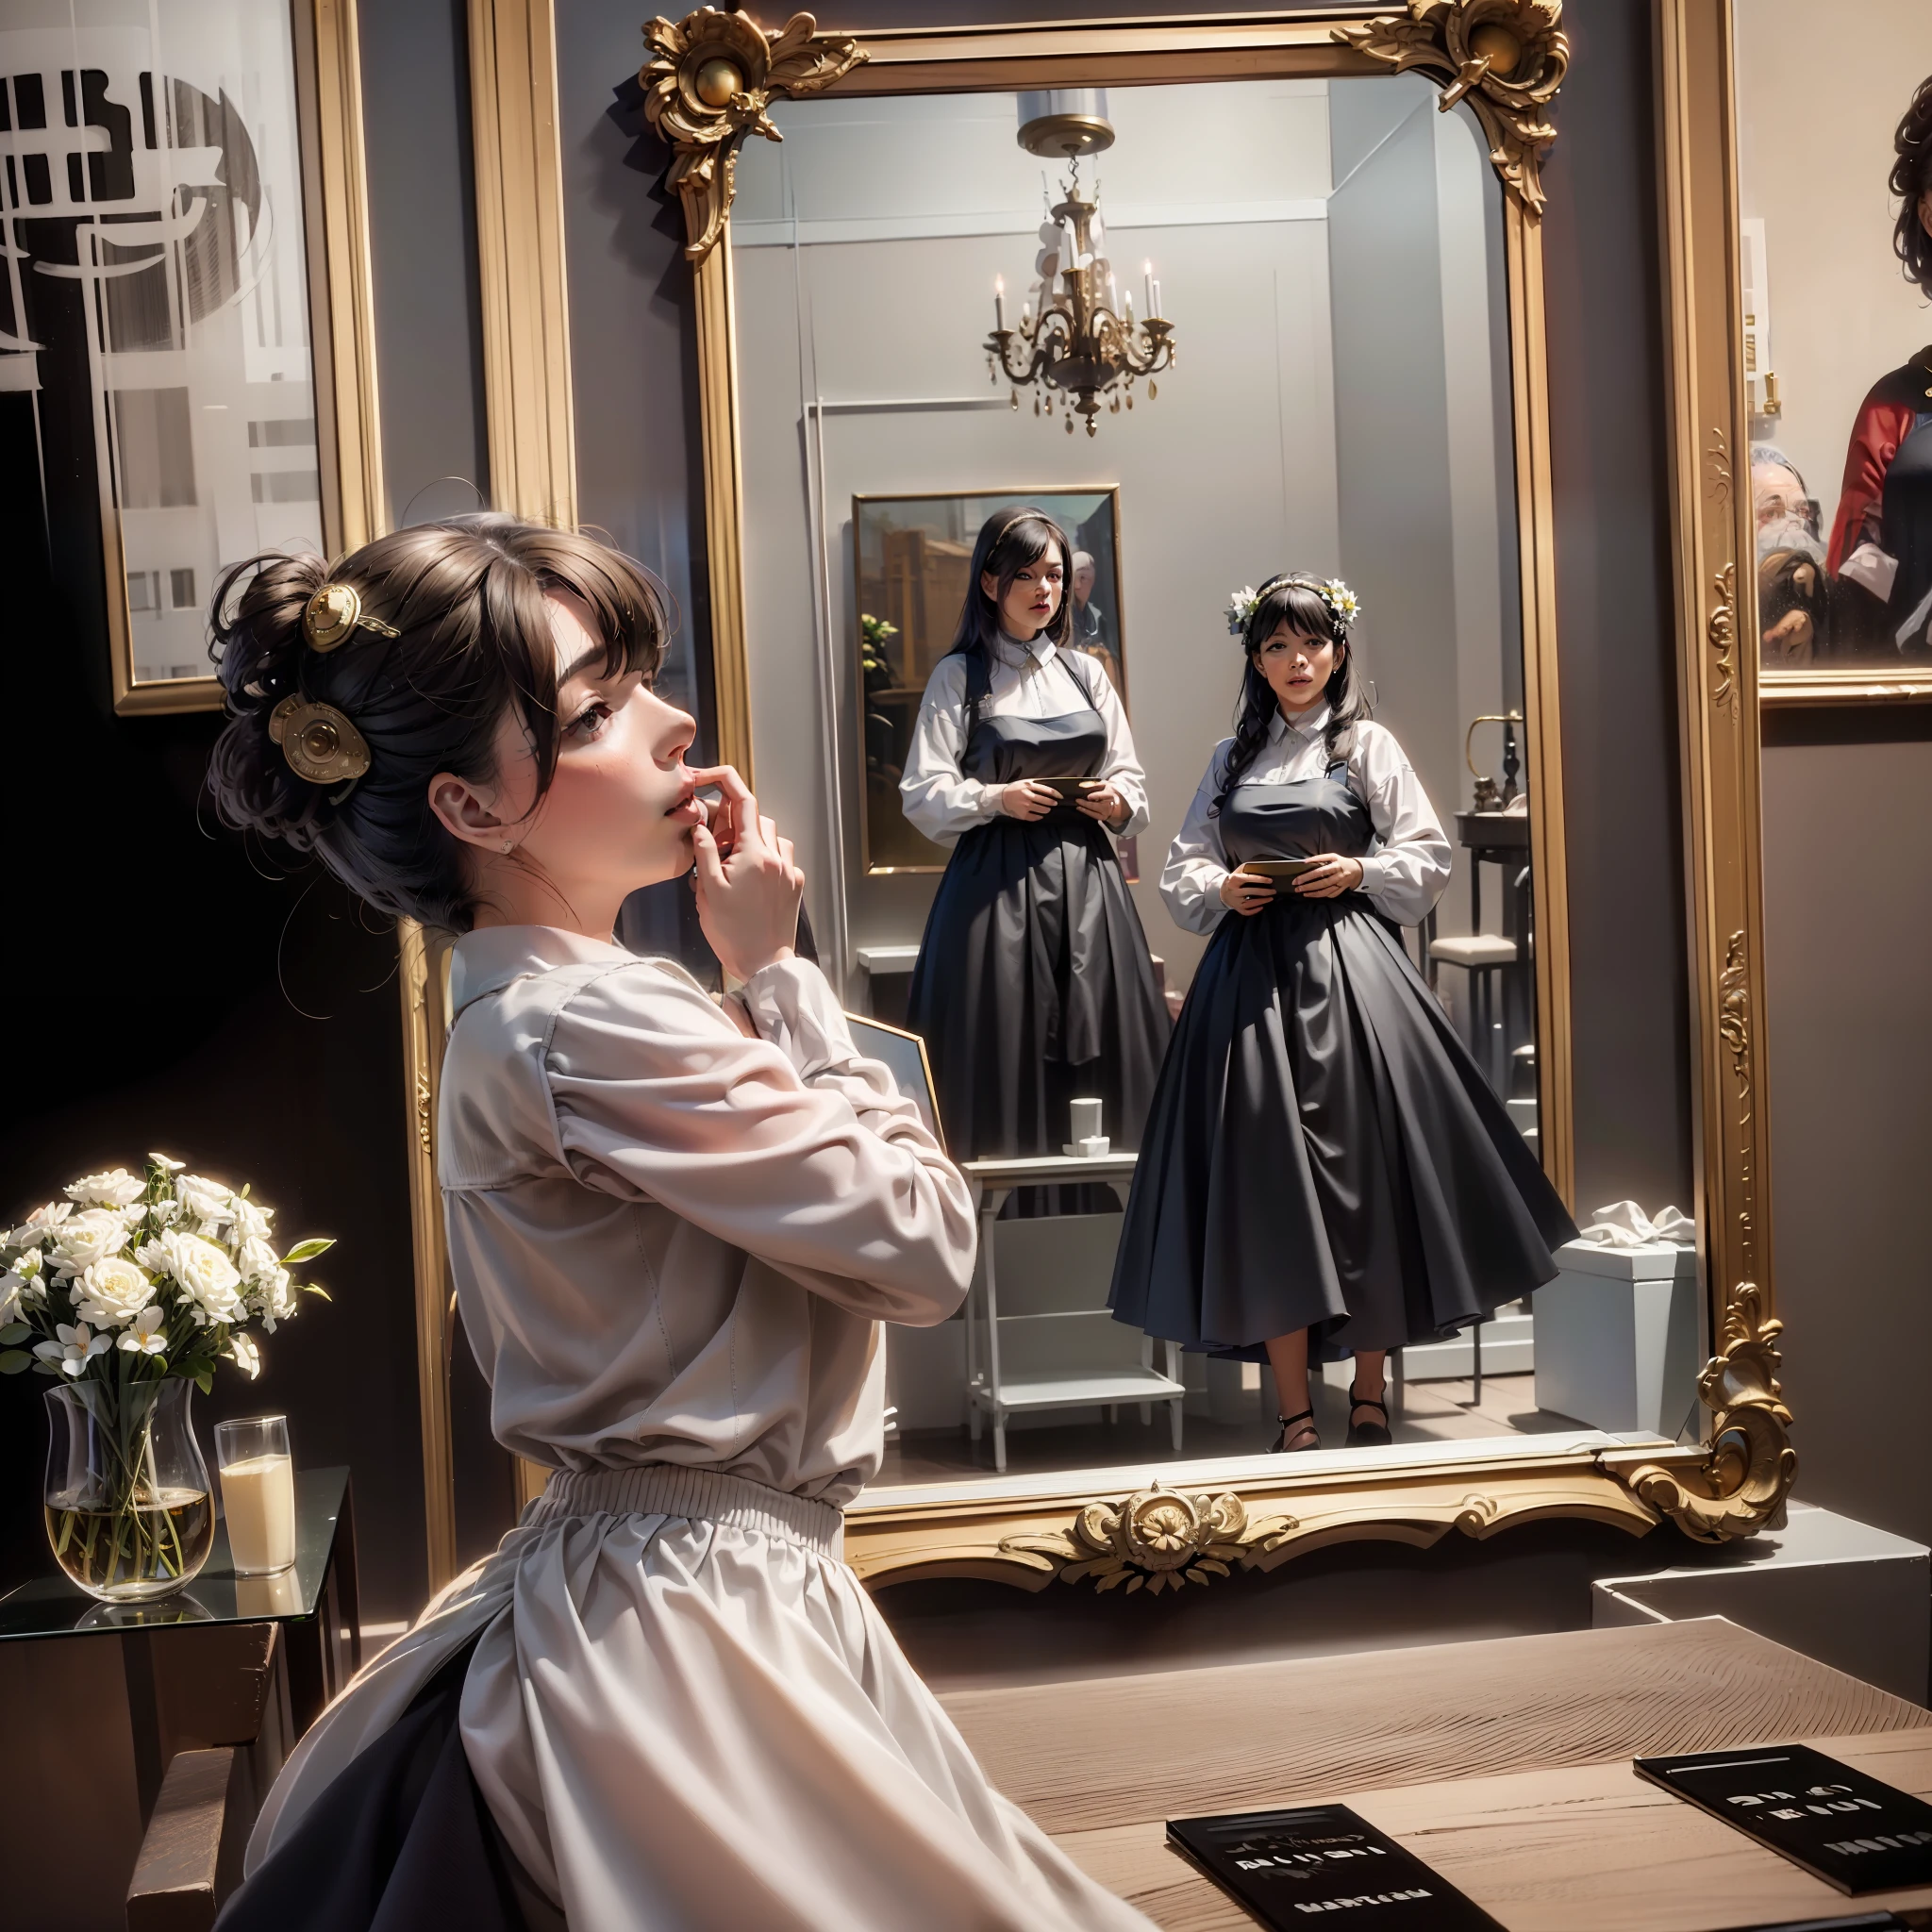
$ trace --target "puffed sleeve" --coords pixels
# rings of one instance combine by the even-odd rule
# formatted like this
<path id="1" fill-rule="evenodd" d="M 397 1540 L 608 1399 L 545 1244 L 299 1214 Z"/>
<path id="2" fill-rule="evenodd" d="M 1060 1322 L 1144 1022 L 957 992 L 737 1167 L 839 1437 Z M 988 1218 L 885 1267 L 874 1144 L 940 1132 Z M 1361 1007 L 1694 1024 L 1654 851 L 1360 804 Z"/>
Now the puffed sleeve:
<path id="1" fill-rule="evenodd" d="M 1221 836 L 1219 816 L 1211 813 L 1225 758 L 1234 741 L 1227 738 L 1217 746 L 1178 832 L 1169 848 L 1158 890 L 1174 920 L 1186 930 L 1203 935 L 1211 932 L 1227 911 L 1219 892 L 1231 869 Z"/>
<path id="2" fill-rule="evenodd" d="M 972 827 L 998 816 L 996 795 L 1001 789 L 965 777 L 960 765 L 965 744 L 965 662 L 960 657 L 949 655 L 935 667 L 924 694 L 900 786 L 904 812 L 908 821 L 928 839 L 942 845 L 952 845 Z"/>
<path id="3" fill-rule="evenodd" d="M 1128 805 L 1128 815 L 1125 821 L 1109 828 L 1120 838 L 1133 837 L 1145 828 L 1149 821 L 1144 771 L 1137 756 L 1130 726 L 1113 682 L 1102 673 L 1080 681 L 1091 687 L 1090 695 L 1107 728 L 1108 745 L 1104 764 L 1096 775 L 1113 785 Z M 1098 660 L 1090 658 L 1098 672 Z"/>
<path id="4" fill-rule="evenodd" d="M 859 1056 L 830 990 L 816 967 L 795 958 L 767 967 L 745 985 L 742 999 L 761 1037 L 746 1038 L 692 982 L 653 961 L 615 970 L 590 980 L 558 1012 L 543 1058 L 558 1152 L 578 1182 L 622 1198 L 649 1198 L 849 1311 L 917 1326 L 943 1321 L 961 1302 L 973 1266 L 975 1234 L 970 1191 L 882 1065 Z"/>
<path id="5" fill-rule="evenodd" d="M 1386 916 L 1406 926 L 1419 924 L 1438 901 L 1451 875 L 1451 847 L 1425 792 L 1396 739 L 1384 727 L 1366 722 L 1357 727 L 1357 742 L 1349 766 L 1349 781 L 1365 804 L 1382 849 L 1363 860 L 1363 891 Z"/>

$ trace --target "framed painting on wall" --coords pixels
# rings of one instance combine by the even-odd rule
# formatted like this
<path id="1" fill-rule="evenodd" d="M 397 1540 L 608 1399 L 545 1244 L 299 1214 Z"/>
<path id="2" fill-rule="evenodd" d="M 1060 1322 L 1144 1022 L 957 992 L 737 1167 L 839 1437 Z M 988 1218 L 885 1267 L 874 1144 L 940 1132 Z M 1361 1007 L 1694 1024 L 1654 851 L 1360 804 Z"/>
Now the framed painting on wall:
<path id="1" fill-rule="evenodd" d="M 340 550 L 366 541 L 380 522 L 353 5 L 309 0 L 280 7 L 242 0 L 161 0 L 133 12 L 108 0 L 75 0 L 57 24 L 0 27 L 0 406 L 10 414 L 9 443 L 35 450 L 56 573 L 80 609 L 103 593 L 115 709 L 151 712 L 219 708 L 222 693 L 208 652 L 209 598 L 224 568 L 266 549 Z"/>
<path id="2" fill-rule="evenodd" d="M 1737 106 L 1737 178 L 1760 694 L 1764 703 L 1808 704 L 1932 698 L 1932 14 L 1917 0 L 1874 0 L 1860 11 L 1859 42 L 1882 58 L 1875 66 L 1815 59 L 1815 11 L 1797 0 L 1732 0 Z"/>
<path id="3" fill-rule="evenodd" d="M 852 520 L 863 764 L 861 847 L 867 873 L 942 872 L 947 853 L 920 834 L 903 815 L 899 787 L 926 681 L 953 643 L 966 594 L 969 561 L 985 519 L 1003 508 L 1030 504 L 1041 509 L 1065 531 L 1074 552 L 1065 595 L 1072 608 L 1072 646 L 1101 663 L 1125 706 L 1127 691 L 1122 617 L 1118 489 L 1101 489 L 979 491 L 913 496 L 858 495 L 854 500 Z"/>

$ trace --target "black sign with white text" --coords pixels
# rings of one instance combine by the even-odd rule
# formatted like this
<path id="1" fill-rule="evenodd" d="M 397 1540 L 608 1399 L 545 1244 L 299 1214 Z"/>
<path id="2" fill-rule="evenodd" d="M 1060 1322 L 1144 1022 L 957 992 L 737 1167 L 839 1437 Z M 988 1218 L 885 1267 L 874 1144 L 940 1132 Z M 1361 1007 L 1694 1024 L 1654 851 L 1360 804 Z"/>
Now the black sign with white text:
<path id="1" fill-rule="evenodd" d="M 1804 1746 L 1791 1745 L 1635 1759 L 1637 1774 L 1718 1817 L 1848 1895 L 1932 1885 L 1932 1805 Z"/>
<path id="2" fill-rule="evenodd" d="M 1396 1842 L 1343 1806 L 1322 1806 L 1168 1821 L 1168 1841 L 1276 1932 L 1333 1915 L 1358 1932 L 1502 1932 L 1496 1922 Z"/>

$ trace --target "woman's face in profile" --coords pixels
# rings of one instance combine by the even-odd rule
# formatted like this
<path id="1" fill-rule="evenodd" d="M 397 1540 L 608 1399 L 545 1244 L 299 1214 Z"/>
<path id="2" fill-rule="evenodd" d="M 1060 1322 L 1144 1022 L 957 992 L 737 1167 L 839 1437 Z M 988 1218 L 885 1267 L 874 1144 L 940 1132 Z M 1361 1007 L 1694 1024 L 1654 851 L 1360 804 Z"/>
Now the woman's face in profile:
<path id="1" fill-rule="evenodd" d="M 998 603 L 1001 627 L 1010 637 L 1028 641 L 1052 623 L 1059 608 L 1065 583 L 1064 561 L 1057 545 L 1050 544 L 1038 560 L 1023 565 L 1002 599 L 997 574 L 990 571 L 981 573 L 982 593 Z"/>
<path id="2" fill-rule="evenodd" d="M 508 828 L 521 861 L 535 865 L 570 904 L 677 877 L 692 864 L 691 828 L 702 816 L 685 758 L 696 732 L 693 719 L 658 696 L 638 672 L 605 673 L 603 642 L 591 626 L 591 612 L 576 598 L 554 591 L 547 600 L 558 662 L 558 750 L 552 784 L 538 799 L 536 760 L 527 729 L 512 711 L 499 724 L 493 810 Z"/>

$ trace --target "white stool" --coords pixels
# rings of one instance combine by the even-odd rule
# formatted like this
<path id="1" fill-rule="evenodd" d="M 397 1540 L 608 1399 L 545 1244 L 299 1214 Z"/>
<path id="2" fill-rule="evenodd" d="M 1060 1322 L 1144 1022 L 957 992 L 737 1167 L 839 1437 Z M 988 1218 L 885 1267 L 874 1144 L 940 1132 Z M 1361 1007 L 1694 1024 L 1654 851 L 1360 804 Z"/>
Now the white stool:
<path id="1" fill-rule="evenodd" d="M 1427 950 L 1432 962 L 1458 966 L 1467 973 L 1471 994 L 1470 1007 L 1471 1044 L 1498 1091 L 1506 1091 L 1494 1037 L 1496 1024 L 1493 991 L 1497 975 L 1517 967 L 1521 951 L 1517 941 L 1492 933 L 1433 939 Z"/>

